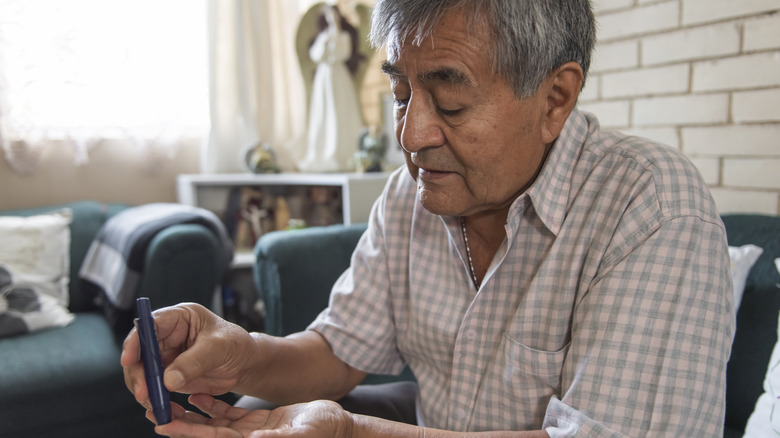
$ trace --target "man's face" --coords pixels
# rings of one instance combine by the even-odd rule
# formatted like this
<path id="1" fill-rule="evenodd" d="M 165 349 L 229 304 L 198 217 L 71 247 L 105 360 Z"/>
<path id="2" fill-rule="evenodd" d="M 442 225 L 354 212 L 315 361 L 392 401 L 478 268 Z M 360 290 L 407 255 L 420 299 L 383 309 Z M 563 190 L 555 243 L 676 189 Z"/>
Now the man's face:
<path id="1" fill-rule="evenodd" d="M 542 138 L 542 122 L 547 109 L 546 97 L 540 94 L 522 100 L 516 97 L 508 83 L 492 72 L 491 41 L 482 24 L 468 27 L 462 13 L 456 10 L 445 15 L 431 36 L 417 46 L 408 41 L 403 44 L 391 41 L 388 47 L 388 60 L 382 68 L 390 78 L 395 99 L 396 135 L 404 151 L 408 169 L 416 181 L 423 206 L 432 213 L 443 215 L 466 216 L 478 213 L 504 210 L 532 183 L 544 161 L 546 146 Z"/>

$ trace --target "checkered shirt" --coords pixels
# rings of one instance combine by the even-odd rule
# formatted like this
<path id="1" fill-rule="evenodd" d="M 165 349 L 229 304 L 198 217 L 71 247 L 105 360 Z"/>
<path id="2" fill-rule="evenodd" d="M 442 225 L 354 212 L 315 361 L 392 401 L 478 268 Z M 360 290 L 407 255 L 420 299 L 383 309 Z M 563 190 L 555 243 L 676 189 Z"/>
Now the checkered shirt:
<path id="1" fill-rule="evenodd" d="M 725 373 L 733 332 L 731 280 L 725 231 L 708 190 L 693 166 L 676 150 L 643 139 L 601 130 L 594 116 L 574 110 L 535 183 L 513 203 L 505 225 L 506 235 L 478 291 L 470 279 L 465 245 L 457 217 L 442 217 L 425 211 L 416 197 L 416 184 L 403 167 L 394 173 L 372 211 L 368 227 L 353 255 L 351 266 L 334 286 L 329 307 L 310 326 L 328 340 L 337 356 L 358 369 L 373 373 L 397 373 L 408 363 L 419 382 L 418 418 L 426 426 L 457 431 L 545 429 L 552 437 L 721 437 L 725 406 Z"/>

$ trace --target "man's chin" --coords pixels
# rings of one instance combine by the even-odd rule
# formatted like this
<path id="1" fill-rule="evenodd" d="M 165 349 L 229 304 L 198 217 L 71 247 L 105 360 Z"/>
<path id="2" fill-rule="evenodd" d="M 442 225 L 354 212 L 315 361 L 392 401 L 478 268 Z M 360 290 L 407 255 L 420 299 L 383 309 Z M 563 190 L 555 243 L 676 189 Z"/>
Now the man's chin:
<path id="1" fill-rule="evenodd" d="M 420 197 L 419 197 L 422 207 L 427 211 L 433 214 L 443 216 L 459 216 L 461 212 L 454 208 L 451 202 L 448 202 L 432 194 L 428 193 L 424 190 L 420 190 Z"/>

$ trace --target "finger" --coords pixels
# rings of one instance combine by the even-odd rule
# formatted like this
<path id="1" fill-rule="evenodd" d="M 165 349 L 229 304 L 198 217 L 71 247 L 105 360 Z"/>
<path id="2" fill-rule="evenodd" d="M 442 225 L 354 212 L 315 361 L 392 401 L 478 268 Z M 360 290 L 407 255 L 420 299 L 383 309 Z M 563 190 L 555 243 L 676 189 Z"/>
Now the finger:
<path id="1" fill-rule="evenodd" d="M 143 402 L 148 401 L 148 391 L 143 373 L 143 369 L 141 365 L 137 365 L 123 369 L 125 383 L 127 387 L 134 395 L 137 401 L 143 404 Z"/>
<path id="2" fill-rule="evenodd" d="M 199 413 L 187 410 L 178 404 L 172 403 L 172 419 L 178 419 L 195 424 L 208 424 L 212 420 L 204 416 Z"/>
<path id="3" fill-rule="evenodd" d="M 246 438 L 266 438 L 283 437 L 287 437 L 294 438 L 301 435 L 300 431 L 293 429 L 285 429 L 281 430 L 260 430 L 251 432 Z"/>
<path id="4" fill-rule="evenodd" d="M 147 420 L 156 425 L 158 424 L 156 418 L 153 413 L 153 410 L 149 409 L 147 409 L 146 413 L 145 411 L 145 416 Z"/>
<path id="5" fill-rule="evenodd" d="M 123 343 L 123 347 L 120 362 L 123 367 L 129 367 L 139 362 L 140 362 L 140 342 L 135 328 L 133 328 L 126 337 Z"/>
<path id="6" fill-rule="evenodd" d="M 189 421 L 198 422 L 199 420 L 196 418 L 191 418 L 189 414 L 193 414 L 203 419 L 200 421 L 206 423 L 207 419 L 195 413 L 190 412 L 186 410 L 181 406 L 175 402 L 171 402 L 171 409 L 172 419 L 179 418 L 187 419 Z M 156 417 L 154 415 L 151 405 L 147 410 L 145 414 L 146 418 L 151 422 L 157 425 Z"/>
<path id="7" fill-rule="evenodd" d="M 234 407 L 224 402 L 217 400 L 210 396 L 202 394 L 191 395 L 188 401 L 196 407 L 213 418 L 221 418 L 233 421 L 239 420 L 247 414 L 248 410 L 242 408 Z"/>
<path id="8" fill-rule="evenodd" d="M 207 418 L 195 412 L 185 410 L 183 407 L 175 403 L 171 403 L 172 409 L 172 421 L 179 421 L 187 423 L 204 425 L 209 423 L 210 419 Z M 150 408 L 145 414 L 147 419 L 154 424 L 159 426 L 152 410 Z"/>
<path id="9" fill-rule="evenodd" d="M 140 361 L 140 345 L 136 330 L 133 328 L 124 341 L 120 359 L 120 363 L 123 369 L 124 378 L 126 386 L 136 397 L 139 402 L 145 400 L 148 396 Z"/>
<path id="10" fill-rule="evenodd" d="M 152 312 L 155 326 L 155 330 L 158 338 L 160 351 L 163 358 L 163 365 L 167 366 L 180 352 L 188 347 L 187 343 L 193 327 L 197 322 L 193 320 L 193 312 L 189 311 L 189 307 L 185 305 L 177 305 L 158 309 Z M 133 346 L 137 352 L 138 361 L 140 359 L 140 341 L 137 336 L 136 331 L 132 331 L 129 347 Z"/>

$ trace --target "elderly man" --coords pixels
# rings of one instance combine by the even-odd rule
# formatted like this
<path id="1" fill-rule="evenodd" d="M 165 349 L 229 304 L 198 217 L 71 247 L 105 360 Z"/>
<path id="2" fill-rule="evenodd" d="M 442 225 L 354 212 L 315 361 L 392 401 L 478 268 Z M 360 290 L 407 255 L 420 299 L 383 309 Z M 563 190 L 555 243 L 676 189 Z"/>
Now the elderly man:
<path id="1" fill-rule="evenodd" d="M 645 140 L 600 130 L 596 118 L 575 109 L 596 35 L 593 15 L 588 0 L 377 0 L 371 41 L 388 49 L 383 71 L 389 76 L 396 102 L 396 132 L 408 164 L 394 173 L 374 206 L 367 231 L 356 248 L 351 265 L 333 288 L 330 305 L 306 331 L 282 339 L 244 331 L 197 306 L 183 305 L 155 313 L 166 368 L 165 383 L 171 390 L 195 394 L 190 400 L 213 418 L 174 408 L 174 421 L 156 430 L 170 436 L 430 437 L 471 436 L 499 437 L 550 436 L 721 436 L 723 424 L 726 368 L 733 328 L 728 255 L 724 229 L 706 187 L 691 164 L 676 151 Z M 397 373 L 408 363 L 418 380 L 417 426 L 349 413 L 333 402 L 351 391 L 367 373 Z M 122 358 L 128 386 L 143 405 L 149 406 L 138 357 L 138 336 L 129 334 Z M 232 407 L 206 396 L 233 390 L 288 406 L 268 411 Z"/>

